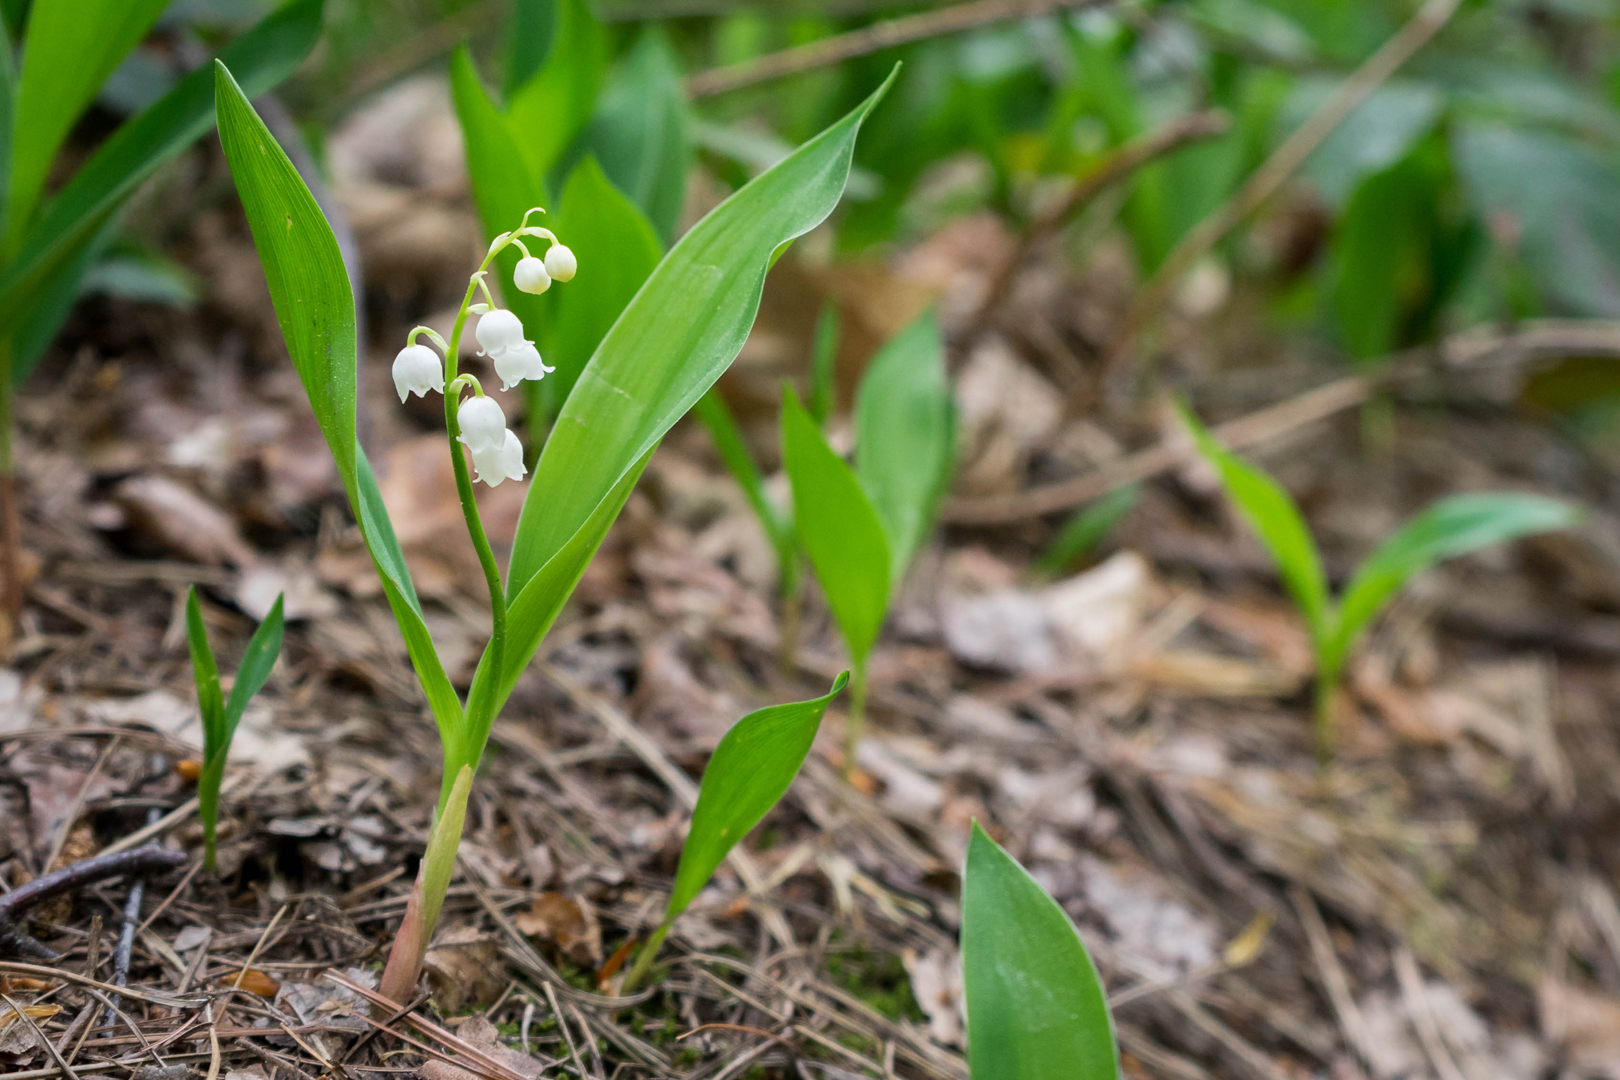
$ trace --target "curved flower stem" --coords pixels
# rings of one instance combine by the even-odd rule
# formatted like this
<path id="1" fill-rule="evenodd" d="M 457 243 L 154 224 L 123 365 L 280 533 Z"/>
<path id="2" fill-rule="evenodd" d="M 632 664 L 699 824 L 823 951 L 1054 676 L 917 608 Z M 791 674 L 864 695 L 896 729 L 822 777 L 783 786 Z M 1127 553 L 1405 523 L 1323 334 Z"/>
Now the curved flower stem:
<path id="1" fill-rule="evenodd" d="M 499 670 L 504 661 L 507 603 L 498 565 L 491 549 L 476 503 L 466 459 L 458 440 L 460 433 L 457 415 L 460 395 L 456 393 L 444 397 L 447 431 L 458 494 L 469 533 L 485 576 L 491 603 L 492 631 L 489 649 L 493 670 Z M 447 388 L 458 376 L 459 344 L 468 316 L 468 310 L 482 281 L 482 273 L 492 262 L 498 250 L 492 249 L 470 282 L 455 321 L 446 351 L 446 382 Z M 466 764 L 475 764 L 479 748 L 467 746 L 460 749 Z M 469 717 L 469 730 L 478 730 L 481 726 L 476 718 Z M 446 786 L 453 782 L 447 769 Z"/>

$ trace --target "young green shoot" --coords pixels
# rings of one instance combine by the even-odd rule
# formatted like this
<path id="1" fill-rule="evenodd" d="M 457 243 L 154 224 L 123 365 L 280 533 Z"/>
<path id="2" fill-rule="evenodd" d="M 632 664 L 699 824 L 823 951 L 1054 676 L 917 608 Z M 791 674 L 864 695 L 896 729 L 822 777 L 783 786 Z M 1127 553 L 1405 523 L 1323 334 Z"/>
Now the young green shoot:
<path id="1" fill-rule="evenodd" d="M 1314 713 L 1318 762 L 1325 766 L 1333 758 L 1337 688 L 1350 652 L 1370 623 L 1413 576 L 1444 560 L 1514 539 L 1575 526 L 1583 517 L 1580 508 L 1551 498 L 1519 493 L 1479 493 L 1454 495 L 1437 501 L 1388 537 L 1355 571 L 1337 598 L 1331 594 L 1316 544 L 1296 503 L 1272 477 L 1221 447 L 1188 407 L 1177 406 L 1202 455 L 1215 467 L 1229 496 L 1274 560 L 1283 583 L 1305 621 L 1315 660 Z"/>
<path id="2" fill-rule="evenodd" d="M 1099 976 L 1072 921 L 1052 897 L 974 821 L 963 875 L 961 922 L 962 975 L 967 1017 L 968 1064 L 971 1080 L 1117 1080 L 1121 1069 L 1113 1024 Z"/>
<path id="3" fill-rule="evenodd" d="M 675 920 L 691 904 L 729 852 L 782 798 L 805 760 L 829 703 L 844 689 L 849 680 L 847 672 L 839 675 L 826 695 L 815 699 L 768 707 L 743 717 L 722 737 L 704 772 L 693 816 L 663 920 L 643 946 L 621 990 L 630 994 L 645 976 Z"/>
<path id="4" fill-rule="evenodd" d="M 800 545 L 791 510 L 780 508 L 766 489 L 766 481 L 743 437 L 730 410 L 716 389 L 711 389 L 694 408 L 693 413 L 707 428 L 723 461 L 741 487 L 775 554 L 777 565 L 777 589 L 781 610 L 778 658 L 779 669 L 784 679 L 792 678 L 797 666 L 797 648 L 801 615 L 802 582 Z"/>
<path id="5" fill-rule="evenodd" d="M 188 594 L 186 606 L 186 626 L 204 738 L 203 766 L 198 778 L 198 810 L 204 831 L 206 869 L 216 871 L 218 802 L 223 775 L 234 733 L 250 701 L 264 686 L 279 656 L 284 632 L 283 599 L 279 594 L 268 614 L 252 636 L 242 658 L 228 699 L 223 695 L 218 667 L 204 624 L 197 592 L 193 585 Z"/>
<path id="6" fill-rule="evenodd" d="M 313 198 L 224 65 L 216 65 L 216 101 L 222 146 L 244 208 L 288 350 L 326 440 L 444 746 L 443 782 L 428 852 L 378 990 L 392 1002 L 410 1001 L 454 865 L 470 786 L 497 716 L 604 539 L 663 435 L 704 395 L 739 352 L 758 309 L 765 273 L 777 251 L 824 220 L 840 199 L 859 127 L 888 84 L 842 119 L 732 196 L 689 230 L 620 306 L 587 362 L 562 356 L 556 368 L 545 363 L 523 320 L 497 303 L 488 280 L 508 258 L 513 296 L 528 296 L 580 274 L 570 291 L 593 288 L 596 274 L 611 275 L 614 249 L 564 248 L 534 205 L 515 212 L 471 276 L 447 340 L 425 326 L 411 331 L 393 366 L 399 395 L 443 393 L 446 438 L 467 530 L 483 569 L 490 610 L 490 636 L 463 700 L 446 674 L 366 455 L 356 440 L 355 299 L 332 233 Z M 530 475 L 529 456 L 477 375 L 459 370 L 460 342 L 472 316 L 480 355 L 504 386 L 540 381 L 567 362 L 579 373 L 535 462 L 503 581 L 473 495 L 474 480 L 494 486 Z"/>
<path id="7" fill-rule="evenodd" d="M 1058 576 L 1071 565 L 1092 553 L 1108 536 L 1139 500 L 1140 488 L 1136 483 L 1113 490 L 1078 509 L 1069 519 L 1037 560 L 1033 568 L 1034 576 L 1045 579 Z"/>
<path id="8" fill-rule="evenodd" d="M 852 672 L 850 709 L 846 726 L 844 772 L 852 777 L 865 718 L 868 662 L 893 595 L 930 527 L 950 477 L 954 448 L 954 407 L 944 372 L 942 337 L 935 317 L 928 312 L 894 337 L 873 360 L 858 390 L 855 413 L 857 441 L 853 468 L 835 452 L 791 388 L 785 388 L 782 417 L 783 460 L 791 484 L 797 532 L 850 654 Z"/>

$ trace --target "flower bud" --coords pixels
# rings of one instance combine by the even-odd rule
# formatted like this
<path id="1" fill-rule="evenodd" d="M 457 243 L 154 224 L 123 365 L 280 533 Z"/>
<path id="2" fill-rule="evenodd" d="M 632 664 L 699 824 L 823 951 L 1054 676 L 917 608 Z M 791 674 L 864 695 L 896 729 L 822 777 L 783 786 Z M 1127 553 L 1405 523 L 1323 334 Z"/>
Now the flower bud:
<path id="1" fill-rule="evenodd" d="M 523 448 L 515 433 L 505 429 L 504 438 L 498 448 L 491 450 L 472 453 L 476 479 L 496 488 L 506 479 L 521 480 L 527 472 L 523 462 Z"/>
<path id="2" fill-rule="evenodd" d="M 523 380 L 538 381 L 556 368 L 545 365 L 539 352 L 533 344 L 526 342 L 495 356 L 493 366 L 502 383 L 501 390 L 508 390 Z"/>
<path id="3" fill-rule="evenodd" d="M 475 336 L 482 349 L 483 354 L 496 355 L 523 342 L 523 326 L 517 316 L 509 310 L 495 309 L 482 315 L 475 328 Z"/>
<path id="4" fill-rule="evenodd" d="M 551 286 L 551 279 L 546 266 L 540 259 L 530 256 L 519 260 L 514 269 L 513 276 L 516 287 L 523 292 L 537 295 L 545 292 Z"/>
<path id="5" fill-rule="evenodd" d="M 413 344 L 407 346 L 397 354 L 392 367 L 393 379 L 402 404 L 411 392 L 424 397 L 429 390 L 442 393 L 444 389 L 444 372 L 439 356 L 426 345 Z"/>
<path id="6" fill-rule="evenodd" d="M 462 403 L 457 411 L 457 422 L 460 429 L 459 441 L 468 446 L 475 456 L 500 449 L 507 431 L 504 414 L 498 403 L 487 397 L 473 397 Z"/>
<path id="7" fill-rule="evenodd" d="M 544 266 L 550 277 L 562 282 L 568 282 L 574 277 L 577 269 L 577 262 L 574 253 L 567 247 L 561 244 L 554 244 L 547 251 L 544 258 Z"/>

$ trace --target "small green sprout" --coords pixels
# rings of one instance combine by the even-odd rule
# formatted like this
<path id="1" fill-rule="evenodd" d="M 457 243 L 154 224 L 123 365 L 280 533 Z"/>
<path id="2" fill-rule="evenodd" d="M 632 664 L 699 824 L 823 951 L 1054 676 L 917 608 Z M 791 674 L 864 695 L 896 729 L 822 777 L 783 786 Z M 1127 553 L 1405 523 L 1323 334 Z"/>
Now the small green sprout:
<path id="1" fill-rule="evenodd" d="M 228 699 L 222 693 L 219 669 L 208 639 L 195 586 L 189 590 L 186 606 L 186 626 L 204 737 L 203 766 L 198 778 L 198 801 L 205 841 L 205 864 L 210 873 L 216 869 L 218 800 L 224 771 L 234 733 L 251 699 L 263 688 L 279 656 L 284 632 L 283 597 L 279 595 L 264 621 L 259 625 L 246 648 Z"/>
<path id="2" fill-rule="evenodd" d="M 968 1062 L 971 1080 L 1117 1080 L 1121 1070 L 1114 1029 L 1102 984 L 1076 928 L 1056 901 L 975 822 L 972 829 L 963 877 L 961 947 L 967 1025 Z"/>
<path id="3" fill-rule="evenodd" d="M 646 973 L 676 918 L 689 906 L 730 851 L 784 795 L 805 760 L 829 703 L 843 690 L 849 680 L 847 672 L 839 675 L 826 695 L 815 699 L 768 707 L 743 717 L 722 737 L 703 774 L 689 834 L 684 845 L 664 918 L 644 946 L 623 985 L 623 992 L 630 993 Z"/>
<path id="4" fill-rule="evenodd" d="M 864 722 L 868 662 L 893 594 L 932 523 L 949 479 L 954 457 L 954 408 L 944 369 L 943 341 L 935 316 L 928 312 L 894 337 L 873 360 L 858 390 L 855 413 L 857 442 L 853 469 L 829 446 L 818 425 L 790 387 L 784 389 L 782 421 L 783 458 L 792 489 L 796 529 L 850 653 L 852 667 L 850 716 L 846 730 L 844 772 L 851 775 Z"/>
<path id="5" fill-rule="evenodd" d="M 1515 493 L 1458 494 L 1437 501 L 1391 535 L 1357 569 L 1337 599 L 1331 595 L 1316 544 L 1296 503 L 1272 477 L 1222 448 L 1189 408 L 1177 406 L 1202 455 L 1217 469 L 1225 489 L 1274 560 L 1286 588 L 1303 615 L 1316 658 L 1315 715 L 1318 761 L 1326 765 L 1334 750 L 1335 700 L 1339 681 L 1350 652 L 1369 623 L 1413 576 L 1441 561 L 1514 539 L 1575 526 L 1583 518 L 1580 508 L 1546 497 Z"/>
<path id="6" fill-rule="evenodd" d="M 1084 505 L 1072 515 L 1035 563 L 1034 572 L 1036 577 L 1049 578 L 1057 576 L 1073 563 L 1089 554 L 1106 538 L 1137 503 L 1140 495 L 1139 485 L 1131 484 L 1116 489 Z"/>

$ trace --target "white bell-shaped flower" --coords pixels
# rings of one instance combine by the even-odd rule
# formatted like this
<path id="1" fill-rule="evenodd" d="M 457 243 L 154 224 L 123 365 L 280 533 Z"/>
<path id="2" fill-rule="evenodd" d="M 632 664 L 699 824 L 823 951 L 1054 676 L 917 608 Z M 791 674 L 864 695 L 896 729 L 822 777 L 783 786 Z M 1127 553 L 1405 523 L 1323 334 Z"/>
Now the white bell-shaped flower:
<path id="1" fill-rule="evenodd" d="M 544 258 L 544 267 L 551 278 L 563 282 L 568 282 L 575 276 L 577 268 L 577 260 L 571 249 L 559 243 L 551 246 L 547 251 Z"/>
<path id="2" fill-rule="evenodd" d="M 457 421 L 461 432 L 458 439 L 470 449 L 475 456 L 500 449 L 508 433 L 504 413 L 497 402 L 487 397 L 473 397 L 462 403 L 457 411 Z"/>
<path id="3" fill-rule="evenodd" d="M 514 268 L 513 275 L 515 285 L 522 292 L 539 295 L 549 289 L 552 279 L 545 264 L 541 259 L 530 256 L 519 260 Z"/>
<path id="4" fill-rule="evenodd" d="M 442 393 L 444 389 L 444 372 L 439 356 L 428 346 L 420 344 L 410 344 L 400 351 L 393 362 L 392 375 L 401 403 L 405 402 L 409 394 L 414 393 L 424 397 L 429 390 Z"/>
<path id="5" fill-rule="evenodd" d="M 524 342 L 522 322 L 510 310 L 494 309 L 483 314 L 475 328 L 475 337 L 482 348 L 480 353 L 495 356 Z"/>
<path id="6" fill-rule="evenodd" d="M 537 381 L 556 369 L 545 364 L 538 350 L 532 343 L 526 343 L 494 356 L 494 369 L 502 381 L 501 390 L 508 390 L 523 380 Z"/>
<path id="7" fill-rule="evenodd" d="M 503 441 L 496 449 L 472 453 L 476 479 L 496 488 L 506 479 L 521 480 L 527 472 L 523 460 L 523 448 L 517 436 L 509 430 L 505 430 Z"/>

